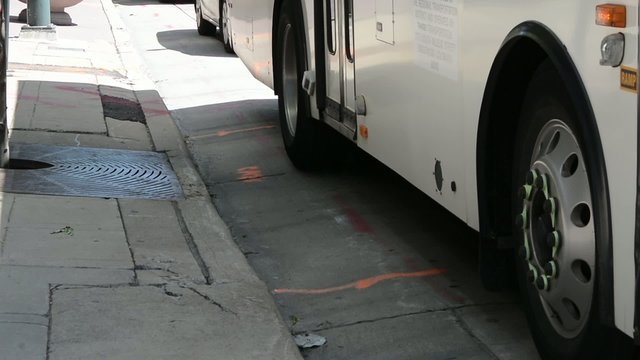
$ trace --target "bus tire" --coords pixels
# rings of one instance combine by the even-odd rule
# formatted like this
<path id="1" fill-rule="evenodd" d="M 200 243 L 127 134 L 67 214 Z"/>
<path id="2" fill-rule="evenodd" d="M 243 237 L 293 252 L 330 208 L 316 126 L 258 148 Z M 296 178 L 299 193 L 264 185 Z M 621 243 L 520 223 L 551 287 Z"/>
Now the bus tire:
<path id="1" fill-rule="evenodd" d="M 196 21 L 197 29 L 198 34 L 202 36 L 211 36 L 216 34 L 217 27 L 205 19 L 202 14 L 202 7 L 201 0 L 195 0 L 194 4 Z"/>
<path id="2" fill-rule="evenodd" d="M 9 1 L 1 0 L 4 1 L 0 5 L 0 168 L 8 167 L 10 158 L 9 145 L 9 127 L 7 113 L 7 75 L 8 53 L 8 34 L 9 14 L 7 6 Z"/>
<path id="3" fill-rule="evenodd" d="M 234 53 L 233 47 L 232 36 L 230 27 L 229 10 L 229 5 L 227 0 L 221 0 L 220 6 L 219 31 L 219 36 L 220 40 L 223 44 L 226 52 L 232 54 Z"/>
<path id="4" fill-rule="evenodd" d="M 588 170 L 590 165 L 584 151 L 586 145 L 580 135 L 580 123 L 568 94 L 553 66 L 547 61 L 539 67 L 527 89 L 516 135 L 512 197 L 512 215 L 514 219 L 514 238 L 516 246 L 516 273 L 532 336 L 543 359 L 585 360 L 590 359 L 625 359 L 632 346 L 612 346 L 619 343 L 621 332 L 602 325 L 598 293 L 598 254 L 595 226 L 599 221 L 609 221 L 608 208 L 598 208 L 599 202 L 593 201 L 592 194 L 608 189 L 593 189 Z"/>
<path id="5" fill-rule="evenodd" d="M 317 148 L 318 138 L 318 122 L 312 119 L 310 115 L 310 101 L 309 97 L 302 87 L 303 73 L 307 67 L 306 56 L 301 20 L 296 14 L 295 1 L 289 0 L 283 0 L 277 30 L 276 60 L 277 82 L 276 87 L 279 91 L 278 101 L 280 118 L 280 125 L 285 149 L 289 158 L 297 168 L 305 170 L 317 167 L 319 159 Z"/>
<path id="6" fill-rule="evenodd" d="M 496 239 L 480 237 L 479 241 L 478 252 L 478 269 L 480 276 L 481 283 L 486 290 L 495 292 L 515 287 L 515 277 L 513 271 L 513 250 L 510 248 L 501 248 Z"/>

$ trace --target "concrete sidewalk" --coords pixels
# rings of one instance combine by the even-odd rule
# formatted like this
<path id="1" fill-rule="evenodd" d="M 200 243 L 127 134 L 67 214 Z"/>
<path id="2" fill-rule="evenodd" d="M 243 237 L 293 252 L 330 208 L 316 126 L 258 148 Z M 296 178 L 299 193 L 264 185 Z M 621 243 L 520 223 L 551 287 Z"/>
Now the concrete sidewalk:
<path id="1" fill-rule="evenodd" d="M 129 150 L 134 155 L 141 151 L 165 154 L 183 190 L 176 200 L 160 200 L 135 197 L 58 196 L 21 191 L 1 193 L 0 291 L 0 359 L 301 359 L 300 355 L 265 286 L 255 275 L 212 205 L 206 189 L 192 163 L 181 136 L 163 102 L 148 80 L 137 56 L 128 44 L 128 35 L 110 0 L 86 0 L 67 10 L 76 26 L 57 27 L 57 40 L 20 37 L 21 23 L 13 22 L 10 27 L 9 63 L 7 99 L 12 145 L 42 144 L 69 147 Z M 44 169 L 1 171 L 6 182 L 21 171 L 39 178 Z M 14 20 L 25 5 L 12 0 L 11 14 Z M 59 184 L 61 189 L 80 191 L 91 184 L 90 178 L 76 190 L 68 184 Z"/>

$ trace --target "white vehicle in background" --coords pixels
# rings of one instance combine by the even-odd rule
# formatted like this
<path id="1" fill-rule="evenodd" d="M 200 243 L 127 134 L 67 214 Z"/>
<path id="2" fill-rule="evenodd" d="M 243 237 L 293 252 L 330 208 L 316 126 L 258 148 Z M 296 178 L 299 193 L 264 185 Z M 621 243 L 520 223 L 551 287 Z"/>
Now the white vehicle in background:
<path id="1" fill-rule="evenodd" d="M 359 147 L 387 165 L 480 233 L 480 273 L 485 286 L 499 288 L 511 272 L 516 271 L 532 335 L 543 359 L 622 359 L 631 354 L 640 336 L 639 288 L 640 244 L 638 154 L 638 0 L 617 0 L 612 5 L 580 0 L 232 0 L 233 48 L 256 78 L 273 88 L 279 99 L 282 135 L 289 158 L 299 168 L 310 168 L 328 151 L 317 127 L 324 122 L 351 140 Z"/>
<path id="2" fill-rule="evenodd" d="M 229 53 L 233 53 L 233 41 L 231 37 L 231 31 L 229 27 L 229 17 L 230 1 L 224 0 L 195 0 L 195 10 L 197 30 L 200 35 L 207 36 L 213 36 L 218 35 L 224 46 L 225 50 Z"/>

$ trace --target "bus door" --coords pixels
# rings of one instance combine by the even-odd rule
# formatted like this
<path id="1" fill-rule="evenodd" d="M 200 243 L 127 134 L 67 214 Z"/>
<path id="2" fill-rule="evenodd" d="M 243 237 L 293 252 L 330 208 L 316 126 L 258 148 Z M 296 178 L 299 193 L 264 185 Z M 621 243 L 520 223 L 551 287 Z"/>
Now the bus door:
<path id="1" fill-rule="evenodd" d="M 336 121 L 340 131 L 345 135 L 350 134 L 355 135 L 356 128 L 355 95 L 355 63 L 353 0 L 325 0 L 325 7 L 325 25 L 326 83 L 326 100 L 325 115 L 331 118 L 329 122 Z"/>

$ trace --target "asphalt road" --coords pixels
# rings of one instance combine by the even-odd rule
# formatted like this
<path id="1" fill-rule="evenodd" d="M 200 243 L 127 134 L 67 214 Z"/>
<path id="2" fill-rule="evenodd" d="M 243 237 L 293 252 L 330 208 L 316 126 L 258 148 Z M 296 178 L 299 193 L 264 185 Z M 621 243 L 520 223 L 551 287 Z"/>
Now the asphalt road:
<path id="1" fill-rule="evenodd" d="M 132 42 L 142 57 L 148 74 L 153 80 L 183 132 L 216 206 L 251 264 L 272 292 L 283 318 L 294 334 L 317 333 L 328 340 L 324 346 L 302 351 L 307 359 L 537 359 L 515 292 L 489 293 L 481 288 L 476 270 L 477 234 L 388 169 L 353 147 L 341 146 L 334 153 L 334 165 L 313 173 L 299 172 L 289 163 L 282 145 L 278 123 L 277 103 L 271 91 L 252 78 L 239 59 L 225 53 L 220 41 L 197 35 L 192 4 L 161 4 L 154 1 L 120 0 L 118 9 L 129 28 Z"/>

